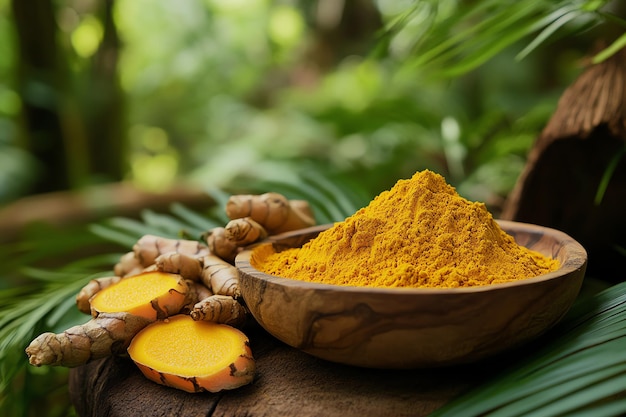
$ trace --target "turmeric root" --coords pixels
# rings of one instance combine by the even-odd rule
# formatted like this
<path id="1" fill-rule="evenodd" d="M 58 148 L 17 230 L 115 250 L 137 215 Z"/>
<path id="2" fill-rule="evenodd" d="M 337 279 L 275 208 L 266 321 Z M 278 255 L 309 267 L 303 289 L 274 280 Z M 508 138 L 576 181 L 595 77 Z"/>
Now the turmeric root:
<path id="1" fill-rule="evenodd" d="M 208 255 L 202 258 L 203 269 L 201 279 L 203 283 L 209 287 L 214 294 L 231 296 L 238 299 L 241 295 L 238 271 L 234 266 L 216 256 Z"/>
<path id="2" fill-rule="evenodd" d="M 198 282 L 190 282 L 190 288 L 193 288 L 191 292 L 195 295 L 194 304 L 211 296 L 215 294 L 211 291 L 208 287 L 202 283 Z"/>
<path id="3" fill-rule="evenodd" d="M 128 349 L 129 355 L 146 377 L 156 383 L 180 389 L 191 393 L 204 391 L 215 392 L 237 388 L 253 381 L 256 364 L 251 352 L 248 338 L 240 331 L 230 326 L 202 321 L 195 321 L 185 315 L 178 315 L 163 321 L 158 321 L 147 326 L 134 337 Z"/>
<path id="4" fill-rule="evenodd" d="M 261 195 L 235 195 L 230 197 L 226 205 L 226 214 L 231 219 L 249 217 L 263 226 L 267 231 L 271 235 L 299 229 L 315 225 L 313 214 L 307 202 L 303 200 L 289 200 L 284 196 L 278 193 L 269 192 Z"/>
<path id="5" fill-rule="evenodd" d="M 143 235 L 133 247 L 133 252 L 143 267 L 147 267 L 154 264 L 156 258 L 162 254 L 170 252 L 174 252 L 181 253 L 193 256 L 202 256 L 210 253 L 207 246 L 199 241 L 180 239 L 170 239 L 152 235 Z"/>
<path id="6" fill-rule="evenodd" d="M 155 265 L 159 271 L 179 274 L 187 279 L 194 280 L 199 280 L 211 290 L 214 294 L 227 295 L 236 298 L 240 296 L 238 271 L 234 266 L 222 259 L 214 255 L 208 255 L 201 257 L 194 257 L 183 254 L 167 253 L 157 258 Z"/>
<path id="7" fill-rule="evenodd" d="M 269 193 L 259 196 L 232 196 L 227 205 L 227 213 L 232 220 L 224 227 L 211 229 L 203 238 L 204 242 L 182 239 L 170 239 L 147 234 L 138 240 L 131 251 L 122 256 L 114 268 L 115 276 L 96 279 L 86 284 L 76 297 L 77 308 L 93 315 L 90 321 L 59 334 L 45 333 L 34 339 L 26 349 L 29 361 L 33 366 L 54 365 L 73 367 L 104 357 L 129 352 L 146 377 L 160 383 L 192 392 L 205 391 L 215 392 L 238 387 L 252 381 L 256 367 L 246 336 L 232 326 L 242 326 L 249 316 L 247 308 L 238 300 L 241 296 L 237 269 L 233 265 L 235 257 L 242 247 L 262 239 L 269 235 L 315 225 L 313 214 L 307 202 L 299 200 L 288 200 L 279 194 Z M 191 350 L 180 355 L 178 348 L 188 345 Z"/>
<path id="8" fill-rule="evenodd" d="M 84 286 L 76 296 L 76 303 L 79 310 L 80 311 L 86 314 L 91 314 L 90 298 L 95 295 L 99 291 L 112 285 L 118 282 L 122 278 L 119 276 L 108 276 L 110 277 L 105 277 L 94 279 Z"/>
<path id="9" fill-rule="evenodd" d="M 203 266 L 201 258 L 188 255 L 181 253 L 169 252 L 156 257 L 154 265 L 158 271 L 169 273 L 178 274 L 187 279 L 195 281 L 199 281 L 201 278 Z"/>
<path id="10" fill-rule="evenodd" d="M 96 293 L 90 300 L 92 316 L 97 317 L 100 313 L 126 312 L 152 320 L 161 319 L 178 313 L 187 301 L 188 284 L 180 275 L 157 272 L 148 272 L 122 279 L 118 282 Z"/>
<path id="11" fill-rule="evenodd" d="M 263 239 L 268 236 L 268 233 L 263 226 L 249 217 L 240 218 L 229 221 L 225 227 L 225 235 L 227 239 L 233 242 L 238 246 L 242 247 Z"/>
<path id="12" fill-rule="evenodd" d="M 202 283 L 194 283 L 200 288 L 205 288 L 210 294 L 201 298 L 201 294 L 195 293 L 188 298 L 195 299 L 189 313 L 194 320 L 204 320 L 227 324 L 237 327 L 245 322 L 247 313 L 245 307 L 236 300 L 240 295 L 238 275 L 236 268 L 217 256 L 209 255 L 199 258 L 177 253 L 168 253 L 157 257 L 155 264 L 158 270 L 163 272 L 176 273 L 191 281 L 198 280 Z M 192 292 L 196 291 L 196 287 L 190 287 Z M 182 311 L 187 312 L 187 305 Z"/>
<path id="13" fill-rule="evenodd" d="M 114 273 L 116 276 L 123 277 L 137 274 L 141 272 L 144 267 L 136 256 L 135 252 L 131 251 L 121 256 L 120 260 L 114 267 Z"/>
<path id="14" fill-rule="evenodd" d="M 190 313 L 192 319 L 198 321 L 208 321 L 222 324 L 226 324 L 235 327 L 239 327 L 245 324 L 248 314 L 246 307 L 232 297 L 221 295 L 212 295 L 196 303 Z"/>
<path id="15" fill-rule="evenodd" d="M 223 227 L 217 227 L 210 230 L 201 237 L 207 242 L 210 253 L 219 257 L 232 264 L 234 264 L 234 260 L 239 251 L 240 246 L 239 246 L 233 241 L 226 236 L 226 229 Z"/>
<path id="16" fill-rule="evenodd" d="M 315 224 L 314 214 L 310 205 L 308 201 L 304 200 L 289 200 L 290 207 L 295 213 L 299 219 L 296 223 L 295 220 L 292 227 L 288 227 L 283 232 L 294 230 L 306 227 L 314 226 Z M 299 223 L 301 224 L 294 224 Z"/>
<path id="17" fill-rule="evenodd" d="M 30 364 L 38 367 L 44 365 L 73 367 L 81 365 L 93 360 L 113 355 L 125 353 L 126 349 L 135 335 L 152 321 L 144 317 L 135 316 L 124 312 L 116 313 L 103 313 L 81 325 L 75 326 L 59 334 L 49 333 L 44 333 L 35 338 L 26 349 L 27 354 Z"/>
<path id="18" fill-rule="evenodd" d="M 188 289 L 185 305 L 181 309 L 179 313 L 182 314 L 189 314 L 197 303 L 213 295 L 210 289 L 206 287 L 203 283 L 190 280 L 185 280 L 187 281 Z"/>

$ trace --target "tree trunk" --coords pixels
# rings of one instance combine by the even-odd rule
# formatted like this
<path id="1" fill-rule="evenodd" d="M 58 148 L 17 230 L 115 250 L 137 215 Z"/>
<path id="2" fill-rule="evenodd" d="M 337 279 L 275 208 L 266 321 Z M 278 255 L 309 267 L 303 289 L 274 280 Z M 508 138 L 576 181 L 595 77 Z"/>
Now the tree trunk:
<path id="1" fill-rule="evenodd" d="M 15 24 L 19 54 L 16 69 L 16 87 L 23 101 L 21 134 L 23 147 L 35 157 L 39 164 L 38 181 L 30 193 L 39 193 L 77 188 L 96 182 L 109 182 L 122 180 L 126 170 L 124 146 L 125 142 L 123 110 L 123 95 L 118 81 L 117 70 L 119 41 L 112 13 L 114 0 L 104 0 L 94 3 L 93 14 L 100 18 L 104 30 L 103 39 L 97 51 L 81 72 L 70 71 L 66 61 L 74 52 L 70 49 L 65 49 L 58 40 L 62 36 L 56 24 L 54 3 L 50 0 L 12 0 L 12 10 Z"/>
<path id="2" fill-rule="evenodd" d="M 87 124 L 90 137 L 89 147 L 92 173 L 111 181 L 121 180 L 127 170 L 124 96 L 119 83 L 118 70 L 118 61 L 120 46 L 120 41 L 113 17 L 114 0 L 101 0 L 99 11 L 104 29 L 103 39 L 97 52 L 93 58 L 91 78 L 92 90 L 86 89 L 88 96 L 83 98 L 87 105 L 91 102 L 94 110 L 91 117 L 87 118 Z"/>
<path id="3" fill-rule="evenodd" d="M 70 180 L 66 174 L 67 156 L 64 150 L 62 129 L 60 116 L 58 111 L 60 102 L 65 93 L 66 77 L 65 61 L 56 42 L 57 32 L 53 6 L 50 0 L 35 0 L 29 1 L 13 0 L 11 4 L 16 30 L 18 49 L 18 62 L 16 66 L 16 87 L 22 99 L 22 117 L 23 123 L 21 137 L 23 146 L 30 152 L 40 165 L 38 180 L 33 192 L 40 192 L 64 189 L 69 188 Z"/>

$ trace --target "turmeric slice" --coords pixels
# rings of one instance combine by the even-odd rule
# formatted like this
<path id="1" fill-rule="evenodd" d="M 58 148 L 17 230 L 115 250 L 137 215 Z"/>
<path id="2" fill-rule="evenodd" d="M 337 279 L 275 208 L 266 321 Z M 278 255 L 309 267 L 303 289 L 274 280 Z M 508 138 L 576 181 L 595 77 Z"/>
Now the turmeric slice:
<path id="1" fill-rule="evenodd" d="M 187 315 L 176 315 L 166 320 L 155 322 L 147 326 L 134 337 L 128 349 L 129 355 L 146 377 L 154 382 L 192 393 L 204 391 L 215 392 L 237 388 L 252 382 L 255 372 L 256 364 L 251 352 L 248 338 L 240 331 L 230 326 L 202 321 L 194 321 Z"/>
<path id="2" fill-rule="evenodd" d="M 152 320 L 162 319 L 178 313 L 188 300 L 186 295 L 189 290 L 187 281 L 179 275 L 155 271 L 156 272 L 148 272 L 125 278 L 114 284 L 97 292 L 90 300 L 92 316 L 97 317 L 100 313 L 125 312 Z"/>

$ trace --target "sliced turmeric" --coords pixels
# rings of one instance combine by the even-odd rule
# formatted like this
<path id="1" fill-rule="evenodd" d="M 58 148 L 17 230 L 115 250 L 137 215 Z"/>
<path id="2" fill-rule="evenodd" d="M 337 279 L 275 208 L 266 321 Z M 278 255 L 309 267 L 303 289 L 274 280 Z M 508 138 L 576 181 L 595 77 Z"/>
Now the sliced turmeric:
<path id="1" fill-rule="evenodd" d="M 85 364 L 90 361 L 105 357 L 124 353 L 135 335 L 152 321 L 148 318 L 137 316 L 124 312 L 103 313 L 83 324 L 74 326 L 59 334 L 47 332 L 40 335 L 32 341 L 26 349 L 26 353 L 30 364 L 38 367 L 43 365 L 73 367 Z"/>
<path id="2" fill-rule="evenodd" d="M 90 300 L 92 316 L 97 317 L 100 313 L 125 312 L 152 320 L 161 319 L 178 313 L 187 302 L 188 283 L 179 275 L 160 272 L 147 272 L 141 274 L 125 278 L 114 284 L 96 293 Z"/>
<path id="3" fill-rule="evenodd" d="M 260 196 L 233 196 L 227 205 L 227 213 L 231 220 L 227 225 L 209 230 L 200 240 L 172 239 L 146 234 L 136 242 L 131 251 L 121 256 L 114 268 L 114 276 L 92 280 L 75 296 L 78 310 L 92 315 L 91 320 L 60 333 L 44 333 L 34 339 L 26 349 L 29 361 L 33 366 L 52 365 L 72 367 L 103 357 L 129 352 L 144 374 L 157 382 L 191 392 L 233 389 L 252 381 L 256 367 L 246 335 L 234 328 L 247 323 L 248 311 L 241 298 L 238 272 L 234 265 L 234 258 L 241 248 L 273 234 L 314 225 L 313 214 L 307 202 L 300 200 L 288 200 L 280 194 L 268 193 Z M 177 351 L 182 345 L 189 349 L 181 355 Z"/>
<path id="4" fill-rule="evenodd" d="M 163 321 L 158 321 L 147 326 L 134 337 L 127 351 L 131 358 L 147 378 L 157 383 L 190 392 L 199 392 L 203 391 L 216 392 L 237 388 L 253 381 L 256 367 L 248 339 L 242 332 L 230 326 L 202 321 L 195 321 L 186 315 L 177 315 Z"/>

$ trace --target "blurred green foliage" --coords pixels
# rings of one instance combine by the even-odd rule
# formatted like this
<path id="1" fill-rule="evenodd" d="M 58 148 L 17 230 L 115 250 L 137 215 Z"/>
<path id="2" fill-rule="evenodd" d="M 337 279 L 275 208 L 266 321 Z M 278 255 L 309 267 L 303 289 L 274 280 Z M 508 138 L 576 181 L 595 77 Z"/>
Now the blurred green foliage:
<path id="1" fill-rule="evenodd" d="M 561 94 L 598 50 L 597 61 L 624 44 L 624 3 L 619 1 L 489 0 L 177 0 L 29 0 L 26 18 L 17 14 L 24 0 L 0 0 L 0 205 L 31 194 L 124 180 L 151 191 L 165 191 L 181 180 L 209 189 L 282 190 L 313 202 L 321 221 L 337 221 L 395 182 L 427 167 L 440 173 L 467 198 L 484 201 L 496 212 L 522 170 L 530 146 L 550 117 Z M 81 320 L 67 300 L 93 274 L 105 272 L 141 233 L 156 231 L 164 235 L 196 232 L 214 223 L 210 215 L 175 206 L 170 217 L 146 211 L 138 221 L 118 217 L 93 225 L 60 230 L 36 224 L 23 232 L 23 241 L 1 244 L 0 259 L 6 267 L 0 274 L 0 410 L 12 415 L 72 415 L 65 384 L 66 370 L 28 368 L 22 347 L 34 333 L 52 329 L 58 332 Z M 54 52 L 45 65 L 31 65 L 25 47 Z M 51 38 L 30 29 L 49 18 Z M 598 41 L 610 47 L 596 49 Z"/>
<path id="2" fill-rule="evenodd" d="M 284 177 L 307 161 L 323 171 L 358 179 L 367 185 L 372 195 L 420 169 L 431 168 L 441 173 L 467 197 L 497 203 L 511 188 L 524 163 L 525 153 L 553 110 L 560 93 L 581 69 L 579 63 L 596 40 L 612 41 L 600 9 L 607 1 L 548 2 L 524 0 L 510 8 L 493 1 L 465 2 L 453 0 L 396 2 L 387 0 L 338 2 L 339 8 L 328 1 L 254 1 L 188 0 L 176 1 L 114 0 L 111 20 L 119 41 L 116 75 L 124 97 L 117 114 L 108 116 L 121 119 L 124 145 L 116 158 L 123 160 L 122 178 L 106 178 L 94 168 L 76 166 L 76 152 L 91 145 L 71 138 L 81 129 L 64 130 L 64 141 L 49 146 L 67 145 L 68 176 L 79 175 L 69 186 L 83 186 L 107 180 L 128 179 L 145 189 L 164 190 L 181 178 L 207 186 L 226 186 L 237 178 L 268 179 Z M 0 1 L 0 75 L 0 159 L 0 203 L 34 192 L 38 177 L 63 174 L 46 170 L 46 161 L 33 157 L 23 139 L 29 126 L 19 115 L 24 100 L 15 86 L 18 50 L 9 0 Z M 107 31 L 101 3 L 78 0 L 52 1 L 60 57 L 66 60 L 71 86 L 61 93 L 74 99 L 74 107 L 55 105 L 62 117 L 74 117 L 78 123 L 100 109 L 103 94 L 92 73 L 101 65 L 96 59 Z M 30 87 L 41 101 L 50 91 L 34 82 Z M 84 121 L 82 129 L 94 128 Z"/>

